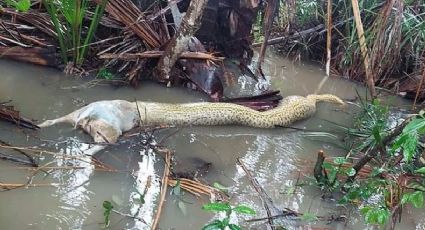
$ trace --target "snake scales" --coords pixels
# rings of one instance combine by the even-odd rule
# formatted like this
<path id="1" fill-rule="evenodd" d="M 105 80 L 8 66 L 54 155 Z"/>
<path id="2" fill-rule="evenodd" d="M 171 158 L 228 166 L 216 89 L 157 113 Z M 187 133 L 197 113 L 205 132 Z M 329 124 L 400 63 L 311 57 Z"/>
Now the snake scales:
<path id="1" fill-rule="evenodd" d="M 272 128 L 276 126 L 288 126 L 295 122 L 311 116 L 316 112 L 316 102 L 328 102 L 342 105 L 345 103 L 336 96 L 328 94 L 320 95 L 309 95 L 305 97 L 299 96 L 291 96 L 284 98 L 276 108 L 266 111 L 260 112 L 241 105 L 229 103 L 212 103 L 206 102 L 200 103 L 170 104 L 138 101 L 136 102 L 131 102 L 123 100 L 101 101 L 91 103 L 69 114 L 54 120 L 47 120 L 38 126 L 45 127 L 59 123 L 71 123 L 76 127 L 80 127 L 90 134 L 96 142 L 102 142 L 115 143 L 121 134 L 139 125 L 145 126 L 152 125 L 175 125 L 179 126 L 192 125 L 241 125 L 262 128 Z"/>

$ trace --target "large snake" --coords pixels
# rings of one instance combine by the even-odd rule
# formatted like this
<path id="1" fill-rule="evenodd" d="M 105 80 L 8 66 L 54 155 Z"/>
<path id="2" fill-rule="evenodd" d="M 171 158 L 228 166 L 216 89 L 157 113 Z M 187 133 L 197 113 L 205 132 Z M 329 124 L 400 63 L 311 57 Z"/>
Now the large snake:
<path id="1" fill-rule="evenodd" d="M 207 102 L 199 103 L 171 104 L 139 101 L 135 102 L 131 102 L 123 100 L 101 101 L 91 103 L 69 114 L 54 120 L 47 120 L 38 126 L 44 127 L 63 122 L 69 123 L 82 128 L 92 136 L 96 142 L 104 142 L 115 143 L 121 134 L 139 125 L 145 126 L 154 125 L 174 125 L 178 126 L 197 125 L 241 125 L 262 128 L 272 128 L 278 126 L 288 126 L 299 120 L 305 119 L 311 116 L 316 112 L 316 102 L 329 102 L 344 105 L 344 102 L 339 98 L 333 95 L 327 94 L 322 95 L 292 96 L 284 98 L 277 107 L 267 111 L 257 111 L 244 106 L 230 103 L 213 103 Z"/>

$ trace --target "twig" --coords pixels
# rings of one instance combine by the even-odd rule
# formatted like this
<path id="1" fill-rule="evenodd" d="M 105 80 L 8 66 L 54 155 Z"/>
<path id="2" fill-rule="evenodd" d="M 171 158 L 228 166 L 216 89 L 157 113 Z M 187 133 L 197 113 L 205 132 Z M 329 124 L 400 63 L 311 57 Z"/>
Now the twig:
<path id="1" fill-rule="evenodd" d="M 113 170 L 113 169 L 105 164 L 95 160 L 95 158 L 92 158 L 90 162 L 90 160 L 87 160 L 79 156 L 70 156 L 65 154 L 54 152 L 49 151 L 40 149 L 25 147 L 8 146 L 6 145 L 0 144 L 0 148 L 11 149 L 15 149 L 24 150 L 36 153 L 43 153 L 55 156 L 56 157 L 62 157 L 68 159 L 72 159 L 81 161 L 101 168 L 107 170 Z"/>
<path id="2" fill-rule="evenodd" d="M 0 183 L 0 188 L 8 190 L 15 189 L 23 187 L 51 187 L 58 186 L 58 184 L 31 184 L 13 183 Z"/>
<path id="3" fill-rule="evenodd" d="M 113 209 L 111 211 L 115 213 L 124 217 L 126 217 L 138 220 L 144 223 L 145 224 L 147 224 L 145 220 L 143 218 L 136 216 L 131 215 L 129 214 L 123 213 L 117 210 Z"/>
<path id="4" fill-rule="evenodd" d="M 0 159 L 1 159 L 17 163 L 31 166 L 33 165 L 33 163 L 22 159 L 20 158 L 15 157 L 2 153 L 0 153 Z"/>
<path id="5" fill-rule="evenodd" d="M 266 211 L 268 218 L 268 224 L 270 229 L 274 230 L 276 229 L 273 222 L 271 211 L 269 205 L 270 204 L 274 209 L 278 209 L 276 207 L 275 208 L 271 199 L 264 190 L 259 184 L 257 180 L 253 177 L 251 173 L 244 164 L 239 157 L 238 159 L 237 157 L 237 162 L 242 168 L 245 172 L 248 178 L 250 179 L 251 183 L 258 194 Z"/>
<path id="6" fill-rule="evenodd" d="M 167 149 L 158 150 L 156 151 L 160 151 L 165 153 L 165 166 L 161 184 L 161 190 L 160 199 L 156 216 L 152 224 L 151 228 L 152 230 L 156 230 L 158 225 L 162 210 L 165 199 L 167 189 L 168 185 L 168 180 L 171 164 L 171 160 L 172 152 Z"/>
<path id="7" fill-rule="evenodd" d="M 219 190 L 210 186 L 202 184 L 202 183 L 197 181 L 185 178 L 183 178 L 173 179 L 169 178 L 168 183 L 171 186 L 176 186 L 179 180 L 180 182 L 180 187 L 185 190 L 199 197 L 202 194 L 212 197 L 210 196 L 214 194 L 216 195 L 219 194 L 221 198 L 222 197 L 226 197 L 226 195 Z"/>
<path id="8" fill-rule="evenodd" d="M 424 62 L 423 68 L 422 77 L 418 86 L 414 100 L 414 102 L 412 106 L 412 110 L 414 110 L 416 107 L 417 100 L 419 96 L 419 94 L 421 91 L 422 86 L 425 78 L 425 64 Z"/>
<path id="9" fill-rule="evenodd" d="M 2 140 L 0 140 L 0 143 L 7 146 L 12 147 L 11 149 L 12 149 L 19 153 L 23 155 L 28 159 L 31 164 L 31 166 L 36 167 L 38 167 L 38 165 L 35 161 L 34 158 L 27 153 L 22 150 L 17 148 L 13 148 L 10 144 Z"/>
<path id="10" fill-rule="evenodd" d="M 293 211 L 293 213 L 288 213 L 276 215 L 269 217 L 264 217 L 256 218 L 245 220 L 245 222 L 254 222 L 266 220 L 271 219 L 275 219 L 283 217 L 292 216 L 298 217 L 303 216 L 303 213 L 300 213 Z M 337 217 L 331 216 L 317 216 L 318 220 L 323 221 L 343 221 L 347 218 L 346 217 L 342 215 L 343 216 L 335 216 Z"/>

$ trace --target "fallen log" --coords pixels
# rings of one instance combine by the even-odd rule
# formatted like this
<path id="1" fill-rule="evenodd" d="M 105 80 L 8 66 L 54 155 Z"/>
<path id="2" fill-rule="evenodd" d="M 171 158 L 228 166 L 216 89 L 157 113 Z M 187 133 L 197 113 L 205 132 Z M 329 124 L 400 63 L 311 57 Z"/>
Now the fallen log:
<path id="1" fill-rule="evenodd" d="M 16 46 L 14 47 L 0 47 L 0 58 L 13 60 L 25 62 L 38 65 L 53 67 L 58 67 L 58 62 L 56 56 L 56 52 L 52 50 L 44 48 L 25 48 Z"/>
<path id="2" fill-rule="evenodd" d="M 21 127 L 32 129 L 38 129 L 40 128 L 36 125 L 30 120 L 26 118 L 21 117 L 19 113 L 19 111 L 15 110 L 13 106 L 9 106 L 1 105 L 0 103 L 0 120 L 3 120 L 8 121 L 17 125 Z"/>

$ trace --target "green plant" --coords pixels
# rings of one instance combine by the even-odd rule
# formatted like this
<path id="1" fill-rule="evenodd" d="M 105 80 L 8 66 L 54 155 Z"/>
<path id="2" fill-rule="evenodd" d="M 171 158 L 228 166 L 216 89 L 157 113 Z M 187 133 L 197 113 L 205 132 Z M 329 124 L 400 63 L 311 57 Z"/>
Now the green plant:
<path id="1" fill-rule="evenodd" d="M 98 73 L 96 77 L 102 79 L 109 80 L 113 80 L 115 77 L 116 76 L 105 68 L 101 68 Z"/>
<path id="2" fill-rule="evenodd" d="M 102 207 L 103 205 L 104 211 L 104 222 L 105 220 L 104 226 L 107 227 L 109 226 L 110 222 L 110 216 L 113 209 L 114 208 L 111 202 L 109 201 L 104 201 Z"/>
<path id="3" fill-rule="evenodd" d="M 230 223 L 230 215 L 234 212 L 239 214 L 243 214 L 254 215 L 257 213 L 254 210 L 247 206 L 243 205 L 239 205 L 235 207 L 232 207 L 229 203 L 215 202 L 213 203 L 209 203 L 205 205 L 203 205 L 202 209 L 206 211 L 218 213 L 220 212 L 224 212 L 226 213 L 226 217 L 221 220 L 219 219 L 214 220 L 210 223 L 206 225 L 201 229 L 204 230 L 223 230 L 227 227 L 232 230 L 236 230 L 243 229 L 238 225 Z"/>
<path id="4" fill-rule="evenodd" d="M 9 6 L 13 7 L 18 11 L 22 12 L 26 12 L 30 9 L 31 5 L 31 1 L 29 0 L 5 0 L 7 6 Z"/>
<path id="5" fill-rule="evenodd" d="M 177 199 L 177 206 L 179 209 L 183 214 L 184 215 L 188 214 L 187 213 L 186 203 L 190 203 L 186 201 L 183 198 L 184 193 L 181 188 L 181 183 L 178 179 L 176 185 L 172 188 L 171 193 L 171 195 L 174 195 Z"/>
<path id="6" fill-rule="evenodd" d="M 347 128 L 347 139 L 353 143 L 350 153 L 345 157 L 334 158 L 333 162 L 324 161 L 321 168 L 325 170 L 324 176 L 318 176 L 316 183 L 327 192 L 345 191 L 339 200 L 339 205 L 357 205 L 366 223 L 384 225 L 390 220 L 397 220 L 391 215 L 400 215 L 397 209 L 405 205 L 410 204 L 417 208 L 423 207 L 425 187 L 425 167 L 421 166 L 417 160 L 423 156 L 419 154 L 422 150 L 421 137 L 425 136 L 425 119 L 423 111 L 395 127 L 391 122 L 389 108 L 376 101 L 370 103 L 362 102 L 362 110 L 359 114 L 353 128 Z M 367 173 L 363 172 L 360 180 L 347 180 L 345 179 L 359 174 L 350 165 L 349 157 L 353 155 L 365 156 L 369 154 L 374 155 L 374 162 L 370 161 Z M 344 180 L 350 183 L 343 183 Z"/>
<path id="7" fill-rule="evenodd" d="M 401 133 L 393 144 L 390 151 L 394 154 L 398 151 L 401 151 L 406 162 L 411 162 L 417 151 L 419 143 L 419 137 L 425 134 L 425 118 L 422 112 L 419 117 L 415 118 L 406 125 Z"/>
<path id="8" fill-rule="evenodd" d="M 93 17 L 91 21 L 87 32 L 86 32 L 83 24 L 83 20 L 86 14 L 89 3 L 89 0 L 43 0 L 44 5 L 51 19 L 56 31 L 62 58 L 65 63 L 69 62 L 68 52 L 71 51 L 72 62 L 77 65 L 81 65 L 82 64 L 87 53 L 87 50 L 93 38 L 95 31 L 96 31 L 108 0 L 103 0 L 96 6 Z M 83 39 L 84 33 L 85 35 L 85 39 Z"/>

